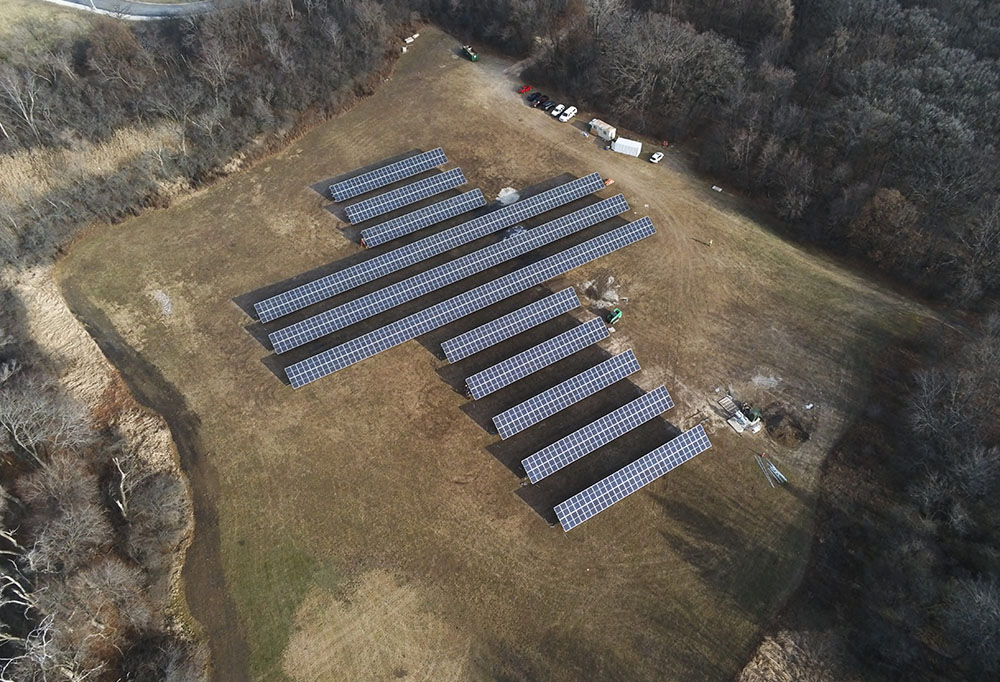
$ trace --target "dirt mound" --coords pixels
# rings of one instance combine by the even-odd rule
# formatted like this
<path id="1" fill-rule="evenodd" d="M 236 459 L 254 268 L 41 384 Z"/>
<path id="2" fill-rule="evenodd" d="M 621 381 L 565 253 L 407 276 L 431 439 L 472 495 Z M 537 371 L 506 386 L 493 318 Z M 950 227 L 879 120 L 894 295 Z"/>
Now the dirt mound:
<path id="1" fill-rule="evenodd" d="M 810 435 L 797 418 L 785 410 L 781 405 L 771 404 L 764 411 L 762 415 L 765 427 L 771 438 L 784 447 L 793 448 L 808 440 Z"/>

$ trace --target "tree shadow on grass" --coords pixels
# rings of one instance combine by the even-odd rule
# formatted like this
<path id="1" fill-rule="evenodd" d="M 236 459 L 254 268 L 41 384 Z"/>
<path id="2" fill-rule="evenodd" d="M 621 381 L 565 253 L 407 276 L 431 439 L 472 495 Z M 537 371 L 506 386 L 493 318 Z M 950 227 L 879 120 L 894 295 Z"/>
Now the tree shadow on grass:
<path id="1" fill-rule="evenodd" d="M 781 587 L 774 573 L 784 562 L 784 558 L 770 546 L 761 542 L 742 529 L 726 525 L 706 511 L 682 499 L 672 499 L 661 493 L 652 496 L 672 521 L 662 533 L 663 537 L 686 562 L 696 569 L 704 583 L 726 598 L 736 608 L 755 622 L 766 622 Z M 785 537 L 775 545 L 808 547 L 806 540 L 807 530 L 796 525 L 790 525 L 779 532 Z"/>

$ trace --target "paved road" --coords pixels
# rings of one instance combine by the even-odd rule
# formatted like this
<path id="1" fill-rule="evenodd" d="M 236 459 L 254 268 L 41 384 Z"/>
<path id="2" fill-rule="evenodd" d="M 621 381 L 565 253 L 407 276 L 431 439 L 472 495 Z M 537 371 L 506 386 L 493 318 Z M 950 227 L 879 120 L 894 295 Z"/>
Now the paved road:
<path id="1" fill-rule="evenodd" d="M 207 12 L 219 7 L 233 4 L 240 0 L 220 0 L 187 2 L 172 4 L 165 4 L 142 2 L 136 2 L 129 0 L 44 0 L 51 3 L 106 15 L 112 15 L 134 20 L 148 20 L 178 17 Z"/>

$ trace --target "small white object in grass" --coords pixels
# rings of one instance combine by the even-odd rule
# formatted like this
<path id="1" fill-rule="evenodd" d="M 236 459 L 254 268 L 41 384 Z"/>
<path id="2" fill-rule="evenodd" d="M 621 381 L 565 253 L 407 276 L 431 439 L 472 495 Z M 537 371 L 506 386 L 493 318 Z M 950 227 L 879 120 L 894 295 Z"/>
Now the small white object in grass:
<path id="1" fill-rule="evenodd" d="M 415 40 L 411 37 L 408 37 L 404 39 L 404 42 L 408 44 L 412 43 Z"/>
<path id="2" fill-rule="evenodd" d="M 809 410 L 813 409 L 814 405 L 813 403 L 809 403 L 805 405 L 805 409 L 808 410 Z"/>
<path id="3" fill-rule="evenodd" d="M 608 329 L 609 333 L 613 333 L 615 332 L 615 328 L 613 326 L 609 326 Z"/>
<path id="4" fill-rule="evenodd" d="M 723 191 L 721 187 L 716 185 L 713 185 L 712 188 L 714 191 L 722 193 L 721 192 Z"/>
<path id="5" fill-rule="evenodd" d="M 172 313 L 172 302 L 169 296 L 163 290 L 155 290 L 149 293 L 152 299 L 160 305 L 161 311 L 164 316 L 170 316 Z"/>
<path id="6" fill-rule="evenodd" d="M 414 33 L 412 37 L 414 39 L 418 38 L 421 35 L 418 33 Z"/>
<path id="7" fill-rule="evenodd" d="M 401 49 L 402 54 L 407 52 L 407 47 L 404 45 Z"/>
<path id="8" fill-rule="evenodd" d="M 504 206 L 511 204 L 519 200 L 520 197 L 518 192 L 512 187 L 505 187 L 498 192 L 497 200 Z"/>
<path id="9" fill-rule="evenodd" d="M 581 131 L 581 133 L 585 138 L 589 138 L 589 133 L 585 131 Z"/>

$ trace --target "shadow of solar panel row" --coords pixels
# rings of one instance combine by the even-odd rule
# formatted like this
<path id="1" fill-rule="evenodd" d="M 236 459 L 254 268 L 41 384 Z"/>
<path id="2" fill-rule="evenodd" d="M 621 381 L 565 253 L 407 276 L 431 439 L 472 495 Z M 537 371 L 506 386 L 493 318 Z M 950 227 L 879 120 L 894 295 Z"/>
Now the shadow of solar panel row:
<path id="1" fill-rule="evenodd" d="M 486 205 L 486 201 L 479 188 L 441 201 L 389 220 L 361 231 L 361 235 L 364 246 L 371 248 L 414 232 L 469 211 Z"/>
<path id="2" fill-rule="evenodd" d="M 511 296 L 654 234 L 655 230 L 648 217 L 640 219 L 462 293 L 435 305 L 377 329 L 285 368 L 290 384 L 297 388 L 475 312 Z"/>
<path id="3" fill-rule="evenodd" d="M 356 224 L 409 205 L 466 183 L 466 178 L 459 167 L 417 181 L 404 186 L 345 207 L 345 212 L 351 223 Z"/>
<path id="4" fill-rule="evenodd" d="M 421 153 L 331 185 L 329 189 L 333 199 L 338 202 L 344 201 L 434 168 L 448 161 L 441 147 Z"/>
<path id="5" fill-rule="evenodd" d="M 627 210 L 629 206 L 622 195 L 617 195 L 544 224 L 433 268 L 278 330 L 269 335 L 274 350 L 280 354 L 403 304 L 424 295 L 505 262 L 615 216 Z"/>
<path id="6" fill-rule="evenodd" d="M 554 510 L 563 530 L 567 531 L 587 520 L 689 460 L 710 448 L 711 444 L 703 427 L 699 425 L 675 438 L 556 506 Z"/>
<path id="7" fill-rule="evenodd" d="M 466 385 L 474 399 L 480 399 L 608 337 L 609 333 L 602 318 L 594 318 L 586 322 L 466 378 Z"/>
<path id="8" fill-rule="evenodd" d="M 463 359 L 576 308 L 581 304 L 572 286 L 555 293 L 453 338 L 442 343 L 442 349 L 451 364 Z"/>
<path id="9" fill-rule="evenodd" d="M 255 304 L 260 321 L 267 322 L 437 255 L 508 227 L 521 220 L 536 216 L 602 189 L 604 185 L 598 173 L 593 173 L 534 196 L 477 217 L 466 222 L 292 289 Z"/>
<path id="10" fill-rule="evenodd" d="M 652 419 L 673 407 L 673 402 L 664 386 L 660 386 L 567 436 L 524 459 L 522 463 L 531 482 L 536 483 L 541 480 L 593 451 Z"/>
<path id="11" fill-rule="evenodd" d="M 495 416 L 493 421 L 501 438 L 506 439 L 534 425 L 640 370 L 639 364 L 632 349 L 604 361 L 565 381 Z"/>

